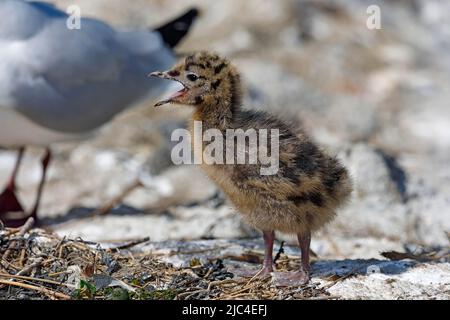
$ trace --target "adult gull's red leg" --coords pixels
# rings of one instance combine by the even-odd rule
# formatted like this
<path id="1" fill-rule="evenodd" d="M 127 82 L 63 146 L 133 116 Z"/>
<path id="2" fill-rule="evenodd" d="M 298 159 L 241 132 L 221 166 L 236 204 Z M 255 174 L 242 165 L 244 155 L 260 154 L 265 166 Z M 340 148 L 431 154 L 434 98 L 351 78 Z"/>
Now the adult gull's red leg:
<path id="1" fill-rule="evenodd" d="M 46 149 L 46 152 L 42 160 L 42 176 L 38 188 L 35 202 L 32 209 L 29 214 L 21 218 L 9 218 L 1 219 L 2 212 L 4 216 L 7 212 L 25 212 L 15 196 L 14 192 L 15 188 L 15 179 L 17 174 L 18 168 L 20 164 L 23 153 L 23 148 L 19 152 L 19 157 L 14 170 L 10 181 L 7 187 L 2 195 L 0 199 L 0 220 L 2 220 L 5 226 L 10 227 L 18 227 L 23 225 L 27 221 L 29 217 L 33 217 L 35 222 L 37 222 L 37 214 L 41 199 L 43 190 L 45 184 L 47 169 L 51 159 L 51 153 L 49 149 Z M 2 203 L 4 203 L 5 210 L 3 210 Z"/>
<path id="2" fill-rule="evenodd" d="M 4 226 L 13 227 L 17 225 L 13 222 L 16 220 L 10 220 L 6 217 L 7 213 L 20 212 L 24 212 L 23 208 L 21 204 L 16 195 L 16 180 L 18 172 L 23 156 L 25 148 L 21 147 L 18 152 L 17 158 L 12 174 L 8 183 L 5 189 L 0 195 L 0 220 L 6 225 Z"/>
<path id="3" fill-rule="evenodd" d="M 35 203 L 31 212 L 30 211 L 30 216 L 32 216 L 37 222 L 37 213 L 41 200 L 42 194 L 46 179 L 47 169 L 51 159 L 51 153 L 50 149 L 47 148 L 44 156 L 42 160 L 42 176 L 39 184 L 36 198 Z"/>

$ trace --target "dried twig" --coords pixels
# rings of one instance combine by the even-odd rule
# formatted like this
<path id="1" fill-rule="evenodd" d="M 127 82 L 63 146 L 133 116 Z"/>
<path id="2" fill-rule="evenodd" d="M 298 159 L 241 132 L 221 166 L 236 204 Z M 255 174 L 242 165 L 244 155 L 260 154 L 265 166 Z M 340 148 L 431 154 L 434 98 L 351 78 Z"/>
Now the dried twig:
<path id="1" fill-rule="evenodd" d="M 273 260 L 274 265 L 280 257 L 284 252 L 284 247 L 285 241 L 282 241 L 280 245 L 280 247 L 278 251 Z"/>
<path id="2" fill-rule="evenodd" d="M 309 300 L 337 300 L 341 298 L 342 297 L 330 295 L 329 296 L 325 295 L 320 295 L 322 296 L 312 297 L 306 298 Z"/>
<path id="3" fill-rule="evenodd" d="M 0 273 L 0 277 L 3 277 L 16 279 L 27 280 L 33 282 L 41 282 L 56 285 L 69 287 L 67 288 L 73 288 L 76 286 L 68 284 L 55 281 L 47 279 L 38 278 L 26 276 L 14 275 L 9 274 L 5 273 Z"/>
<path id="4" fill-rule="evenodd" d="M 115 207 L 129 194 L 137 188 L 141 187 L 143 186 L 140 180 L 141 179 L 137 179 L 134 181 L 128 186 L 118 195 L 108 201 L 101 207 L 95 210 L 91 215 L 92 216 L 99 216 L 108 214 L 111 210 Z"/>
<path id="5" fill-rule="evenodd" d="M 250 280 L 246 283 L 244 287 L 248 286 L 251 282 L 255 279 L 263 272 L 264 268 L 261 268 Z"/>
<path id="6" fill-rule="evenodd" d="M 190 291 L 184 292 L 177 295 L 177 298 L 185 298 L 187 300 L 196 294 L 205 292 L 209 292 L 208 291 L 207 289 L 198 289 L 200 290 Z"/>
<path id="7" fill-rule="evenodd" d="M 168 254 L 170 255 L 189 255 L 198 253 L 202 253 L 204 252 L 220 250 L 229 247 L 226 245 L 222 245 L 224 246 L 218 246 L 210 248 L 205 248 L 193 250 L 185 251 L 173 251 Z M 165 255 L 168 253 L 164 253 Z"/>
<path id="8" fill-rule="evenodd" d="M 17 276 L 22 276 L 26 275 L 30 272 L 35 268 L 41 266 L 44 260 L 41 256 L 40 258 L 36 259 L 36 261 L 18 272 L 16 275 Z"/>
<path id="9" fill-rule="evenodd" d="M 24 247 L 21 251 L 20 255 L 19 264 L 22 268 L 24 266 L 26 255 L 26 250 Z"/>
<path id="10" fill-rule="evenodd" d="M 232 283 L 236 283 L 236 281 L 232 279 L 224 279 L 226 280 L 213 281 L 208 284 L 208 286 L 207 290 L 210 291 L 213 286 L 214 286 Z"/>
<path id="11" fill-rule="evenodd" d="M 32 217 L 30 217 L 20 229 L 18 232 L 17 236 L 19 237 L 23 237 L 24 236 L 26 232 L 30 230 L 34 224 L 34 218 Z M 7 260 L 11 252 L 11 249 L 16 246 L 16 241 L 12 241 L 9 245 L 3 256 L 3 260 Z"/>
<path id="12" fill-rule="evenodd" d="M 228 298 L 236 298 L 237 296 L 238 295 L 244 292 L 249 291 L 249 290 L 258 286 L 258 283 L 254 283 L 254 284 L 249 286 L 245 286 L 245 287 L 239 290 L 233 292 L 226 297 Z"/>
<path id="13" fill-rule="evenodd" d="M 146 242 L 150 240 L 149 236 L 144 238 L 133 241 L 128 242 L 124 244 L 120 245 L 110 249 L 110 250 L 115 251 L 131 248 L 132 247 Z"/>
<path id="14" fill-rule="evenodd" d="M 404 252 L 390 251 L 383 252 L 380 254 L 384 257 L 395 261 L 407 259 L 414 260 L 422 262 L 433 261 L 438 261 L 450 257 L 450 252 L 449 254 L 448 250 L 444 252 L 437 252 L 435 251 L 422 253 L 420 254 L 415 254 L 410 252 L 402 253 Z"/>
<path id="15" fill-rule="evenodd" d="M 40 292 L 50 297 L 50 298 L 54 298 L 54 297 L 62 299 L 67 300 L 71 299 L 71 297 L 65 294 L 55 291 L 42 287 L 38 287 L 36 286 L 18 282 L 7 280 L 0 279 L 0 283 L 3 284 L 10 286 L 22 287 L 23 288 L 32 290 Z"/>

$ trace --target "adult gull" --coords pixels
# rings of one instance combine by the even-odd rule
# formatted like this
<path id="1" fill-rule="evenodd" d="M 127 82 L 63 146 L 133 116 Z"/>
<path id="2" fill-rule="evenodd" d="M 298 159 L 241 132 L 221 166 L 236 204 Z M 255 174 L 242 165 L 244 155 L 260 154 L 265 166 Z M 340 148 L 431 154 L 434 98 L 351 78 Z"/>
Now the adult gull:
<path id="1" fill-rule="evenodd" d="M 80 29 L 69 29 L 67 25 L 68 15 L 50 4 L 40 2 L 17 0 L 1 0 L 0 5 L 0 65 L 0 146 L 6 148 L 19 148 L 18 157 L 10 179 L 5 189 L 0 195 L 0 219 L 8 226 L 20 226 L 29 216 L 36 217 L 45 180 L 46 170 L 51 157 L 49 144 L 76 139 L 88 135 L 109 121 L 120 112 L 145 100 L 157 98 L 166 88 L 166 83 L 147 78 L 148 71 L 168 67 L 176 61 L 172 49 L 187 34 L 198 13 L 196 9 L 192 9 L 174 20 L 152 30 L 120 31 L 99 20 L 81 17 Z M 26 145 L 35 145 L 45 147 L 46 153 L 42 160 L 42 178 L 39 185 L 34 205 L 24 217 L 25 211 L 15 193 L 16 185 L 15 181 Z"/>

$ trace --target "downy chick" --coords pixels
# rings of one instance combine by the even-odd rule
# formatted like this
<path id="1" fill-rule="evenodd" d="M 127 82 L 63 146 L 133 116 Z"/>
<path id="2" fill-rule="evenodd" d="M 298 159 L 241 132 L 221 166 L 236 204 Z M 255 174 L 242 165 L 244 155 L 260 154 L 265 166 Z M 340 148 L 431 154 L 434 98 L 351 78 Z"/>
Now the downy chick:
<path id="1" fill-rule="evenodd" d="M 278 276 L 281 285 L 299 285 L 308 282 L 310 278 L 309 250 L 312 233 L 333 219 L 337 208 L 346 202 L 352 190 L 351 180 L 347 171 L 336 158 L 329 156 L 308 138 L 299 128 L 265 112 L 243 110 L 241 104 L 241 83 L 238 71 L 229 61 L 215 54 L 207 52 L 199 52 L 189 56 L 170 70 L 163 72 L 154 72 L 149 75 L 179 82 L 184 87 L 169 98 L 157 103 L 156 106 L 171 103 L 189 105 L 195 108 L 190 124 L 191 136 L 195 135 L 193 121 L 201 121 L 203 133 L 209 129 L 216 129 L 226 135 L 227 130 L 234 129 L 250 130 L 275 129 L 279 131 L 278 171 L 271 175 L 261 175 L 261 161 L 254 164 L 226 164 L 222 163 L 208 164 L 203 162 L 202 167 L 206 173 L 228 197 L 249 224 L 262 231 L 265 244 L 265 256 L 262 276 L 273 272 L 273 264 L 272 255 L 275 230 L 286 233 L 296 234 L 301 251 L 301 261 L 299 271 Z"/>

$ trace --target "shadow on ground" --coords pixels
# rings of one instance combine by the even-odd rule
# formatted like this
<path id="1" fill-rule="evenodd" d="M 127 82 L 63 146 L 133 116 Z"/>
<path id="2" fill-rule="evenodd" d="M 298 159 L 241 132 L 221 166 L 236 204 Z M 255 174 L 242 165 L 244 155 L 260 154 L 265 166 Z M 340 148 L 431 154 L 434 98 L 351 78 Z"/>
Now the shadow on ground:
<path id="1" fill-rule="evenodd" d="M 390 275 L 394 275 L 403 273 L 416 266 L 418 262 L 409 260 L 401 261 L 394 261 L 374 259 L 347 259 L 343 260 L 328 260 L 315 262 L 312 266 L 313 276 L 316 277 L 329 277 L 335 275 L 340 277 L 350 275 L 367 275 L 375 273 L 378 273 Z"/>
<path id="2" fill-rule="evenodd" d="M 38 222 L 38 227 L 44 227 L 68 222 L 74 220 L 76 220 L 92 218 L 94 213 L 98 208 L 80 207 L 75 207 L 70 209 L 67 213 L 52 217 L 45 217 L 41 218 Z M 125 205 L 121 205 L 114 208 L 107 213 L 107 215 L 114 216 L 140 215 L 148 214 L 149 212 L 129 206 Z"/>

